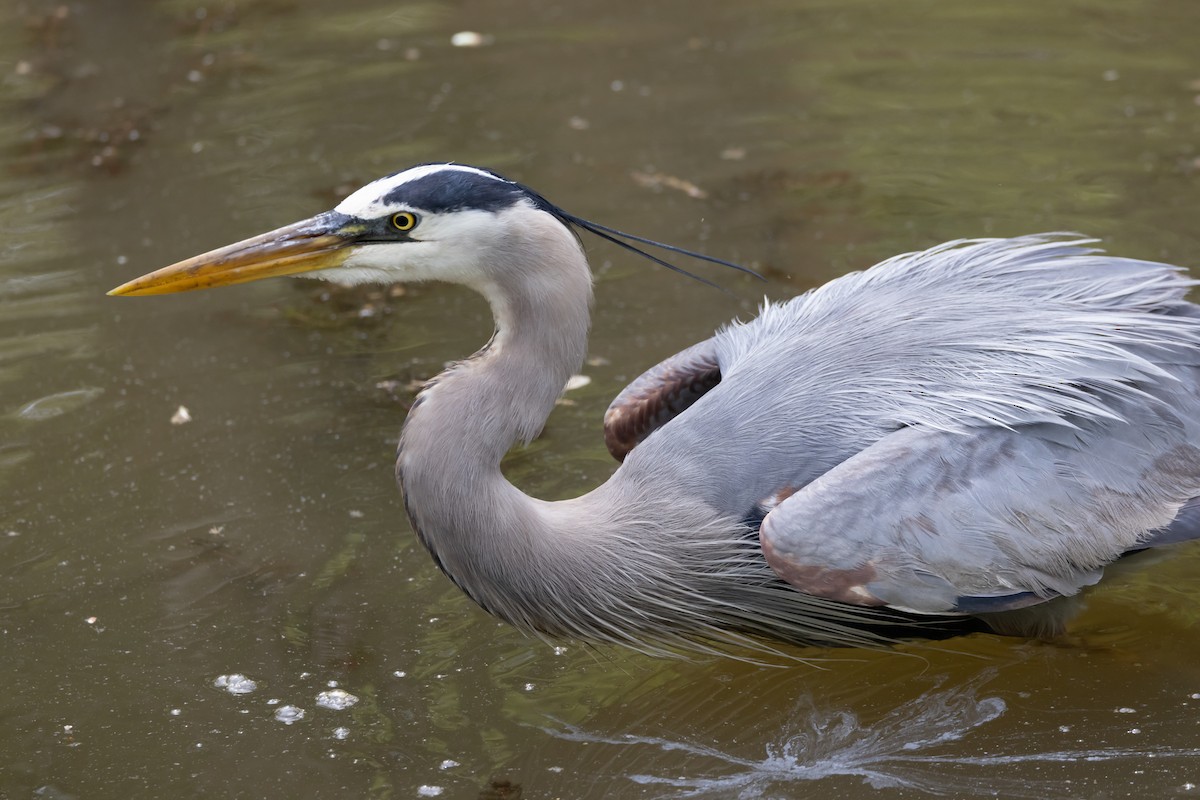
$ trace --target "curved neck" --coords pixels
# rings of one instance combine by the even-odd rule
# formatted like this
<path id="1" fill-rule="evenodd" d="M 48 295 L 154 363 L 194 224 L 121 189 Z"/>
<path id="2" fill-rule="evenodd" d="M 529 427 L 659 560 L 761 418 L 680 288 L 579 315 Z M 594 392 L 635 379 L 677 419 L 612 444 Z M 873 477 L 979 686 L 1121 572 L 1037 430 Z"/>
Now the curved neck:
<path id="1" fill-rule="evenodd" d="M 503 477 L 499 462 L 514 443 L 532 440 L 541 430 L 571 374 L 580 367 L 585 356 L 592 294 L 590 273 L 579 245 L 564 228 L 559 238 L 523 251 L 550 253 L 540 264 L 499 265 L 496 271 L 506 279 L 477 286 L 490 303 L 498 330 L 485 349 L 434 378 L 417 398 L 403 429 L 397 459 L 397 474 L 413 526 L 442 569 L 479 604 L 519 625 L 536 627 L 508 605 L 516 575 L 532 576 L 535 565 L 554 557 L 554 532 L 541 511 L 547 505 L 522 494 Z"/>

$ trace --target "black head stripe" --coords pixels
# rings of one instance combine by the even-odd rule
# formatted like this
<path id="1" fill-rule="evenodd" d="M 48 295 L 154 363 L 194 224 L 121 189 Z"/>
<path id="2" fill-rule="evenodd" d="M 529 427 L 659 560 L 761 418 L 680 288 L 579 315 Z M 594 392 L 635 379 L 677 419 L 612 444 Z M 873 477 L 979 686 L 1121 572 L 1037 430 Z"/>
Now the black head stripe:
<path id="1" fill-rule="evenodd" d="M 529 193 L 518 184 L 470 171 L 448 169 L 434 172 L 396 187 L 381 199 L 385 205 L 402 204 L 431 213 L 453 212 L 468 209 L 496 212 L 512 206 Z"/>

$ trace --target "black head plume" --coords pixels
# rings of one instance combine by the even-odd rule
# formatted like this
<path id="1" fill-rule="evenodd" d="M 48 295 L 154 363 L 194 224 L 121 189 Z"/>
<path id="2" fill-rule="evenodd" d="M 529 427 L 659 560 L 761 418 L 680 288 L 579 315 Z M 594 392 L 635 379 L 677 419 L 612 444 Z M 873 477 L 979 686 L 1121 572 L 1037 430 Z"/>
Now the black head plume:
<path id="1" fill-rule="evenodd" d="M 630 243 L 636 242 L 700 260 L 725 266 L 753 276 L 761 280 L 766 280 L 760 273 L 739 264 L 643 237 L 631 234 L 578 217 L 554 206 L 550 206 L 550 212 L 566 223 L 573 225 L 669 269 L 715 288 L 723 288 L 712 282 Z"/>

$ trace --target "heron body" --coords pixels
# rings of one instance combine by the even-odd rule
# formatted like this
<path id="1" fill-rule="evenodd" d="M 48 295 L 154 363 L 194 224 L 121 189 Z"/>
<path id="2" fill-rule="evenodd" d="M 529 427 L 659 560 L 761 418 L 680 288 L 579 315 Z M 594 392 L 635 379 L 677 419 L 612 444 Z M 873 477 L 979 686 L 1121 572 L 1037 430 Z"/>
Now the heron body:
<path id="1" fill-rule="evenodd" d="M 1176 266 L 1105 256 L 1077 237 L 1058 234 L 960 241 L 894 258 L 780 304 L 767 304 L 753 321 L 729 326 L 645 372 L 616 398 L 605 417 L 606 442 L 622 463 L 607 482 L 579 498 L 551 503 L 531 498 L 507 482 L 499 466 L 507 450 L 538 435 L 569 377 L 584 361 L 592 293 L 590 270 L 572 225 L 606 237 L 657 245 L 570 215 L 520 184 L 478 168 L 439 163 L 415 167 L 362 187 L 331 212 L 160 270 L 116 289 L 113 294 L 153 294 L 294 273 L 342 282 L 445 280 L 469 286 L 487 297 L 497 326 L 487 347 L 433 379 L 418 396 L 401 434 L 396 470 L 412 525 L 443 571 L 482 607 L 528 632 L 629 645 L 649 652 L 765 645 L 763 638 L 810 644 L 870 644 L 880 623 L 937 626 L 971 616 L 1002 630 L 1027 634 L 1059 627 L 1053 603 L 1097 582 L 1104 567 L 1131 552 L 1200 537 L 1200 308 L 1183 299 L 1192 282 Z"/>

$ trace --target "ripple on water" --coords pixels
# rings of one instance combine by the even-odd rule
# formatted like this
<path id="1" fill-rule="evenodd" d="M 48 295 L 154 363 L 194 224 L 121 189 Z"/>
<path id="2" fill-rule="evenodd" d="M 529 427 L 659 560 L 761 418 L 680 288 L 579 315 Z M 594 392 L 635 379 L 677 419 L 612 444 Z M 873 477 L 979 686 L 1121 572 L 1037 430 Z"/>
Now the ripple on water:
<path id="1" fill-rule="evenodd" d="M 75 411 L 94 400 L 103 394 L 104 390 L 96 387 L 86 387 L 84 388 L 55 393 L 29 402 L 20 409 L 18 416 L 23 419 L 33 421 L 41 421 L 57 417 L 67 413 Z"/>

